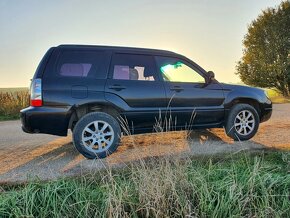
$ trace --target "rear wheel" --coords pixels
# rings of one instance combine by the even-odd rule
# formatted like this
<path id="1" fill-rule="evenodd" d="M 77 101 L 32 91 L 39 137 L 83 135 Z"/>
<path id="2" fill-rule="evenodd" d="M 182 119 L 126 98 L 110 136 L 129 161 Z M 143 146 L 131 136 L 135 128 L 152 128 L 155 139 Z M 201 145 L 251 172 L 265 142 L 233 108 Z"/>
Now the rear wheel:
<path id="1" fill-rule="evenodd" d="M 87 158 L 91 159 L 100 158 L 105 158 L 116 150 L 118 146 L 120 141 L 121 131 L 119 124 L 111 115 L 101 112 L 94 112 L 86 115 L 79 120 L 76 124 L 73 131 L 73 142 L 76 148 L 81 154 Z"/>
<path id="2" fill-rule="evenodd" d="M 227 135 L 235 140 L 248 140 L 253 137 L 256 133 L 258 129 L 260 121 L 259 116 L 255 108 L 250 105 L 246 104 L 236 104 L 231 110 L 228 117 L 226 125 L 226 131 Z"/>

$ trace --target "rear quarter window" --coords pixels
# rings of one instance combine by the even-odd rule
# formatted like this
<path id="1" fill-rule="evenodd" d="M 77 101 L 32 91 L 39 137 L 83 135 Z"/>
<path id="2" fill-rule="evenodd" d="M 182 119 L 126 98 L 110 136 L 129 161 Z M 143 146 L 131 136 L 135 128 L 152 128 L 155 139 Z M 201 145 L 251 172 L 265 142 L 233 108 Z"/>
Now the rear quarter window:
<path id="1" fill-rule="evenodd" d="M 83 51 L 65 50 L 60 52 L 55 62 L 53 73 L 55 77 L 62 77 L 85 78 L 90 78 L 105 79 L 107 75 L 106 68 L 104 65 L 105 60 L 105 56 L 104 52 L 100 51 Z"/>

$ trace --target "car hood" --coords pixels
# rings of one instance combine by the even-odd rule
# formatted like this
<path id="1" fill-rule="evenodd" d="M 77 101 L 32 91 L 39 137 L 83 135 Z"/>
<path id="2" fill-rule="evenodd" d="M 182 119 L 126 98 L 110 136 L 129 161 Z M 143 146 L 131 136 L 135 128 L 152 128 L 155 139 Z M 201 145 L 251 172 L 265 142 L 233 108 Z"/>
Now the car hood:
<path id="1" fill-rule="evenodd" d="M 264 90 L 259 88 L 243 85 L 236 85 L 232 84 L 220 83 L 222 87 L 224 90 L 225 91 L 230 91 L 237 90 L 246 91 L 255 92 L 264 93 Z"/>

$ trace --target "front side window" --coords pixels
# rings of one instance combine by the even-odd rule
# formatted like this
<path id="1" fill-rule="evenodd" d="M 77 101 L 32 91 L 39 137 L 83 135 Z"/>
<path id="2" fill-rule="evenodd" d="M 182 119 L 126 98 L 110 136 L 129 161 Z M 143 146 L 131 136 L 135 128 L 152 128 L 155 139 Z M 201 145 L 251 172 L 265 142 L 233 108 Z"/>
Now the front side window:
<path id="1" fill-rule="evenodd" d="M 152 81 L 156 80 L 156 75 L 154 65 L 154 60 L 152 56 L 143 55 L 123 54 L 115 54 L 113 56 L 111 69 L 113 70 L 113 79 L 122 80 L 135 80 L 148 81 Z"/>
<path id="2" fill-rule="evenodd" d="M 178 82 L 199 83 L 205 83 L 205 78 L 199 74 L 196 70 L 190 67 L 183 61 L 175 58 L 165 57 L 156 57 L 157 66 L 161 73 L 164 81 L 174 82 Z"/>

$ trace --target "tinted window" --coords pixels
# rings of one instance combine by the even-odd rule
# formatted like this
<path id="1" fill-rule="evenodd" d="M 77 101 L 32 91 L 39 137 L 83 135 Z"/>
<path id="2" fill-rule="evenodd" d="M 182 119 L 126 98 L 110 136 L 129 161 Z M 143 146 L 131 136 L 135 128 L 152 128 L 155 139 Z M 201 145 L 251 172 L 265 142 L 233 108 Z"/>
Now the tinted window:
<path id="1" fill-rule="evenodd" d="M 189 66 L 182 60 L 176 59 L 177 58 L 161 57 L 156 57 L 157 66 L 159 70 L 162 75 L 164 81 L 175 82 L 180 82 L 201 83 L 205 83 L 205 78 L 199 74 L 196 70 Z"/>
<path id="2" fill-rule="evenodd" d="M 63 51 L 60 55 L 57 63 L 56 70 L 57 75 L 65 77 L 90 77 L 105 78 L 104 72 L 102 72 L 103 70 L 102 64 L 104 61 L 104 56 L 102 52 L 88 51 Z"/>
<path id="3" fill-rule="evenodd" d="M 154 60 L 152 56 L 141 55 L 121 54 L 115 54 L 113 56 L 111 68 L 112 70 L 112 75 L 113 79 L 126 80 L 133 80 L 152 81 L 157 80 L 156 75 L 154 64 Z"/>

